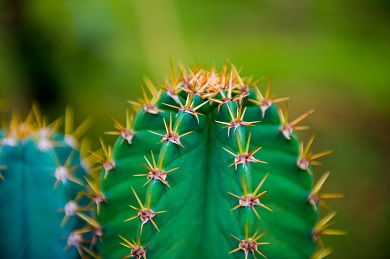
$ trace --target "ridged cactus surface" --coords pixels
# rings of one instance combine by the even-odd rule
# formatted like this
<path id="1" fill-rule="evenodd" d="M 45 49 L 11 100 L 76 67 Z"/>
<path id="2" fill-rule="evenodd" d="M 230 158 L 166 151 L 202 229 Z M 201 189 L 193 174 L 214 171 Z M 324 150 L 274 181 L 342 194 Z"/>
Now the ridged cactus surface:
<path id="1" fill-rule="evenodd" d="M 10 123 L 4 127 L 1 133 L 0 160 L 2 179 L 0 179 L 0 252 L 1 258 L 78 258 L 81 251 L 82 236 L 72 231 L 85 227 L 84 221 L 75 215 L 84 210 L 82 202 L 86 203 L 78 193 L 84 189 L 84 178 L 87 173 L 81 162 L 79 147 L 77 140 L 74 135 L 68 134 L 63 135 L 57 132 L 59 124 L 58 120 L 50 125 L 46 125 L 35 105 L 32 111 L 25 121 L 14 114 Z M 70 122 L 68 118 L 66 127 L 71 130 Z"/>
<path id="2" fill-rule="evenodd" d="M 98 243 L 98 251 L 103 258 L 251 258 L 255 257 L 278 258 L 321 258 L 331 252 L 321 245 L 317 253 L 313 255 L 321 234 L 341 234 L 341 231 L 324 230 L 333 215 L 319 221 L 318 204 L 321 198 L 332 198 L 340 195 L 319 196 L 318 192 L 323 182 L 314 185 L 312 164 L 316 164 L 314 160 L 328 153 L 311 154 L 310 143 L 304 147 L 295 131 L 306 127 L 296 125 L 313 111 L 307 112 L 292 121 L 288 119 L 287 109 L 279 109 L 273 104 L 288 98 L 270 99 L 271 81 L 262 93 L 251 78 L 242 78 L 234 67 L 229 72 L 226 66 L 219 72 L 200 68 L 187 71 L 183 69 L 177 77 L 173 71 L 166 84 L 159 89 L 148 80 L 146 82 L 147 90 L 143 89 L 144 97 L 137 102 L 129 101 L 138 111 L 134 119 L 126 113 L 126 126 L 114 120 L 118 131 L 109 133 L 120 135 L 113 147 L 103 145 L 104 157 L 100 157 L 103 167 L 100 179 L 94 186 L 95 195 L 99 194 L 97 219 L 103 231 L 102 241 Z"/>

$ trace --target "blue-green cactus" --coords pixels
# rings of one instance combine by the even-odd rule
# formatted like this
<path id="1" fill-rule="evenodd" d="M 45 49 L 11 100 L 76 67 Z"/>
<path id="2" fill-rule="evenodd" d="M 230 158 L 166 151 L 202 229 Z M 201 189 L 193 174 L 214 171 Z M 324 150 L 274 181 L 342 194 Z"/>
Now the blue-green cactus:
<path id="1" fill-rule="evenodd" d="M 71 116 L 68 112 L 65 136 L 57 132 L 59 120 L 47 126 L 34 105 L 33 110 L 24 122 L 14 115 L 9 125 L 5 126 L 1 132 L 0 161 L 2 177 L 0 181 L 0 202 L 1 206 L 0 217 L 0 250 L 1 258 L 78 258 L 80 253 L 84 254 L 83 249 L 83 238 L 76 230 L 84 227 L 86 222 L 75 215 L 79 214 L 88 215 L 87 200 L 79 194 L 84 188 L 85 182 L 84 178 L 87 174 L 86 168 L 82 165 L 81 160 L 78 141 L 76 135 L 81 133 L 82 127 L 72 135 L 70 122 Z"/>

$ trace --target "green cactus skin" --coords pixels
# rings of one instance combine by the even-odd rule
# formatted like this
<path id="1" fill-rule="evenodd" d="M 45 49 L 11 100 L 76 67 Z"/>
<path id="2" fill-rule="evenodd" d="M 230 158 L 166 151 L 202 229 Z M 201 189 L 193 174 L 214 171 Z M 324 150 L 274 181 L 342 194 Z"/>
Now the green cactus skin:
<path id="1" fill-rule="evenodd" d="M 2 176 L 0 180 L 0 202 L 1 206 L 0 217 L 0 258 L 78 258 L 81 251 L 81 236 L 72 231 L 85 226 L 85 222 L 74 214 L 83 211 L 83 199 L 77 193 L 84 189 L 84 177 L 87 173 L 80 160 L 80 152 L 77 146 L 77 140 L 71 135 L 63 135 L 56 133 L 57 123 L 47 127 L 42 122 L 36 107 L 32 108 L 37 116 L 35 122 L 30 115 L 23 123 L 14 116 L 9 126 L 1 131 L 0 161 Z"/>
<path id="2" fill-rule="evenodd" d="M 324 152 L 313 155 L 309 152 L 310 144 L 304 150 L 295 131 L 301 128 L 295 125 L 313 111 L 308 112 L 291 122 L 287 121 L 287 111 L 283 112 L 273 104 L 286 98 L 269 100 L 270 82 L 264 97 L 257 88 L 250 84 L 250 78 L 245 84 L 233 66 L 230 74 L 225 66 L 219 76 L 214 72 L 201 69 L 191 72 L 182 71 L 179 77 L 172 76 L 172 80 L 164 87 L 166 91 L 158 90 L 147 80 L 147 87 L 153 96 L 150 100 L 144 92 L 144 99 L 133 105 L 142 107 L 133 120 L 128 115 L 126 127 L 115 121 L 119 136 L 112 150 L 103 146 L 105 157 L 100 181 L 95 188 L 104 198 L 97 203 L 100 209 L 97 218 L 103 231 L 102 242 L 98 243 L 98 250 L 102 258 L 251 258 L 255 257 L 278 258 L 322 258 L 331 251 L 323 247 L 315 253 L 319 234 L 331 234 L 322 229 L 333 215 L 319 222 L 318 192 L 323 182 L 313 187 L 312 165 L 315 159 L 330 152 Z M 333 234 L 343 234 L 334 229 Z"/>

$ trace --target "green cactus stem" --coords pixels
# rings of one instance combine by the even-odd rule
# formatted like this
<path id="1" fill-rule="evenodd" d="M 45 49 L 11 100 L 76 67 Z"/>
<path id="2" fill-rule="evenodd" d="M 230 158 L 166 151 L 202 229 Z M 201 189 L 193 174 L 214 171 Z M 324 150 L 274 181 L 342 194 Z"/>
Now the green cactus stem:
<path id="1" fill-rule="evenodd" d="M 263 95 L 251 78 L 242 78 L 233 65 L 230 72 L 225 65 L 221 72 L 203 69 L 182 70 L 177 77 L 174 71 L 163 87 L 157 88 L 148 80 L 146 86 L 151 95 L 142 87 L 143 97 L 138 102 L 128 101 L 138 110 L 134 119 L 126 112 L 126 127 L 114 120 L 118 132 L 108 132 L 119 136 L 113 148 L 102 143 L 104 156 L 96 155 L 101 160 L 103 168 L 100 179 L 92 184 L 95 195 L 102 198 L 95 202 L 98 206 L 97 220 L 103 232 L 102 239 L 98 244 L 98 251 L 103 258 L 252 258 L 256 257 L 273 258 L 320 258 L 329 254 L 329 249 L 324 246 L 319 236 L 323 234 L 342 234 L 342 231 L 326 229 L 334 213 L 319 220 L 319 206 L 324 198 L 337 198 L 339 194 L 317 194 L 327 176 L 314 186 L 312 165 L 316 164 L 315 160 L 330 152 L 313 154 L 310 149 L 312 141 L 304 148 L 295 131 L 308 128 L 297 124 L 314 111 L 309 111 L 293 120 L 289 121 L 287 106 L 283 111 L 274 105 L 288 98 L 270 99 L 271 80 Z"/>

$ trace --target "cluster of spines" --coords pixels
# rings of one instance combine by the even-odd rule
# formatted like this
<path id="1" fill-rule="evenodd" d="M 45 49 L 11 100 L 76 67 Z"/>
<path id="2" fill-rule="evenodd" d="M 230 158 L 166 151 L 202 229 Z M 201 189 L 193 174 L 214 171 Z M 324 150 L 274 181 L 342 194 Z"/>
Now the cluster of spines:
<path id="1" fill-rule="evenodd" d="M 157 181 L 170 188 L 168 173 L 173 172 L 179 168 L 165 168 L 165 159 L 169 144 L 185 147 L 179 140 L 193 131 L 179 132 L 180 125 L 185 114 L 192 115 L 199 124 L 199 116 L 203 115 L 200 111 L 202 107 L 208 103 L 217 107 L 218 114 L 222 108 L 228 116 L 223 120 L 214 120 L 226 129 L 228 138 L 234 140 L 232 145 L 238 149 L 233 151 L 227 148 L 222 148 L 233 157 L 233 162 L 226 166 L 234 166 L 234 170 L 239 171 L 237 180 L 242 187 L 242 195 L 227 191 L 229 195 L 238 199 L 236 206 L 232 210 L 242 207 L 251 207 L 255 220 L 261 217 L 254 206 L 259 206 L 271 211 L 273 211 L 259 200 L 266 195 L 266 191 L 259 192 L 262 185 L 268 176 L 268 171 L 252 193 L 250 163 L 265 162 L 255 158 L 255 154 L 259 151 L 261 146 L 249 151 L 251 132 L 246 139 L 245 127 L 254 125 L 264 119 L 267 110 L 275 103 L 285 101 L 289 98 L 270 99 L 271 79 L 264 96 L 250 78 L 245 81 L 240 77 L 238 71 L 233 67 L 229 74 L 226 65 L 220 74 L 216 73 L 215 69 L 207 70 L 200 68 L 189 71 L 182 69 L 180 75 L 176 77 L 173 68 L 171 77 L 158 91 L 150 80 L 146 80 L 146 86 L 152 95 L 150 99 L 142 87 L 143 98 L 136 102 L 128 101 L 142 114 L 148 113 L 153 115 L 170 112 L 169 117 L 169 124 L 164 118 L 161 122 L 166 130 L 165 134 L 150 130 L 149 132 L 162 138 L 160 142 L 162 146 L 157 163 L 152 151 L 150 157 L 152 162 L 144 155 L 146 163 L 142 165 L 147 169 L 147 173 L 132 175 L 139 177 L 146 177 L 145 185 Z M 137 214 L 124 221 L 139 219 L 140 223 L 139 235 L 142 235 L 143 225 L 151 223 L 158 232 L 158 227 L 153 219 L 170 208 L 162 208 L 164 211 L 155 211 L 151 209 L 158 202 L 158 198 L 152 197 L 156 184 L 148 185 L 144 204 L 132 186 L 132 192 L 138 203 L 139 209 L 134 204 L 130 205 Z M 238 241 L 238 246 L 229 252 L 233 253 L 242 250 L 247 258 L 250 252 L 255 256 L 255 252 L 264 257 L 266 256 L 258 249 L 258 245 L 262 245 L 268 242 L 257 242 L 264 234 L 258 234 L 259 229 L 251 229 L 253 222 L 244 222 L 241 233 L 231 233 L 232 237 Z M 319 249 L 312 258 L 321 258 L 329 254 L 331 250 L 323 245 L 319 236 L 323 234 L 343 234 L 343 231 L 326 229 L 336 213 L 332 212 L 317 222 L 312 231 L 313 241 L 319 243 Z M 309 111 L 289 122 L 288 117 L 288 106 L 283 110 L 279 108 L 280 132 L 288 142 L 296 136 L 295 131 L 308 128 L 296 125 L 314 111 Z M 314 137 L 309 140 L 306 148 L 301 143 L 296 165 L 301 171 L 312 174 L 311 165 L 317 165 L 316 159 L 329 153 L 329 150 L 312 155 L 310 148 Z M 307 199 L 307 203 L 313 206 L 313 210 L 317 211 L 319 205 L 324 205 L 323 198 L 340 198 L 341 194 L 318 194 L 329 173 L 326 173 L 313 188 Z M 137 133 L 132 127 L 133 117 L 126 112 L 126 126 L 122 125 L 114 118 L 115 126 L 120 132 L 108 132 L 122 137 L 121 144 L 132 145 L 132 141 Z M 141 245 L 140 236 L 135 237 L 131 242 L 120 235 L 124 246 L 130 248 L 131 252 L 127 257 L 146 258 L 147 248 L 151 245 Z M 102 142 L 102 146 L 105 156 L 100 158 L 104 169 L 103 179 L 115 168 L 114 156 L 110 147 L 106 148 Z M 261 116 L 256 121 L 245 121 L 245 105 L 248 101 L 259 107 Z M 171 98 L 171 102 L 161 103 L 160 99 L 164 91 Z M 96 185 L 93 189 L 95 194 L 104 197 L 103 193 Z M 177 109 L 176 121 L 173 127 L 172 114 Z M 239 239 L 236 235 L 244 236 L 244 239 Z M 172 158 L 168 158 L 170 163 Z M 100 202 L 105 200 L 100 198 Z"/>
<path id="2" fill-rule="evenodd" d="M 90 188 L 86 183 L 90 183 L 89 176 L 92 166 L 96 163 L 87 150 L 89 145 L 87 141 L 80 141 L 80 137 L 84 134 L 90 124 L 90 119 L 84 120 L 82 124 L 74 129 L 73 114 L 72 108 L 66 108 L 65 119 L 60 118 L 49 124 L 46 118 L 42 116 L 38 107 L 35 103 L 26 119 L 14 112 L 8 124 L 2 119 L 2 129 L 0 141 L 0 152 L 6 152 L 11 149 L 20 147 L 22 153 L 29 152 L 48 153 L 50 158 L 49 161 L 39 161 L 41 168 L 47 170 L 53 163 L 55 166 L 51 175 L 45 175 L 43 173 L 31 176 L 37 178 L 42 177 L 53 178 L 54 186 L 41 186 L 40 188 L 48 190 L 52 188 L 54 192 L 58 192 L 59 187 L 68 199 L 63 201 L 64 205 L 62 208 L 55 208 L 53 213 L 64 214 L 60 227 L 68 229 L 69 233 L 68 237 L 58 236 L 59 240 L 65 238 L 64 247 L 65 250 L 75 247 L 82 258 L 86 258 L 91 256 L 96 257 L 93 246 L 96 241 L 92 238 L 90 232 L 97 233 L 99 227 L 93 215 L 94 208 L 84 196 L 89 196 L 91 192 Z M 4 184 L 8 184 L 7 179 L 12 174 L 24 172 L 10 172 L 12 171 L 5 165 L 11 161 L 5 160 L 0 168 L 3 173 L 0 180 Z M 37 150 L 23 150 L 27 143 L 33 143 Z M 74 217 L 78 218 L 69 226 L 68 220 Z M 64 133 L 59 133 L 61 124 L 64 124 Z M 47 223 L 37 221 L 37 225 L 44 225 Z M 40 218 L 44 219 L 46 215 L 36 215 Z M 39 195 L 40 189 L 37 189 L 35 193 Z M 31 215 L 39 213 L 32 210 Z M 20 164 L 21 167 L 28 167 L 28 164 L 24 165 Z M 12 190 L 16 193 L 22 190 Z M 21 178 L 26 177 L 21 174 Z M 8 194 L 13 196 L 18 194 Z"/>

